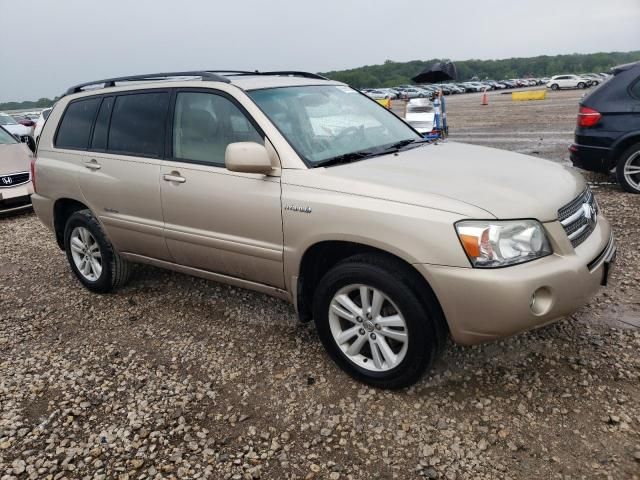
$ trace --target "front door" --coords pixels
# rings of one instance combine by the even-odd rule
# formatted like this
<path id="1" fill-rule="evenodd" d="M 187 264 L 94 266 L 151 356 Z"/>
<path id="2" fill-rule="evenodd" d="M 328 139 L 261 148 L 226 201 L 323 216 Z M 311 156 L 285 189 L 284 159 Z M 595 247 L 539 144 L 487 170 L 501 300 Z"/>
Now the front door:
<path id="1" fill-rule="evenodd" d="M 264 143 L 264 136 L 248 118 L 248 114 L 228 94 L 193 90 L 181 90 L 176 93 L 171 136 L 171 159 L 164 162 L 160 176 L 162 207 L 164 217 L 166 243 L 174 262 L 180 264 L 280 288 L 284 287 L 283 264 L 283 241 L 280 178 L 256 174 L 247 174 L 228 171 L 224 165 L 225 150 L 229 143 L 248 141 Z"/>

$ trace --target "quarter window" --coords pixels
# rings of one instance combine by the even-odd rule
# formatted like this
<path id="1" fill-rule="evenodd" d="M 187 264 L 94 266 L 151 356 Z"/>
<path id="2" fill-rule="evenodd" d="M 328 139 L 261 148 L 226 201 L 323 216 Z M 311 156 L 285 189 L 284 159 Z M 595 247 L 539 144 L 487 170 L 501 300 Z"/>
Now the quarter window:
<path id="1" fill-rule="evenodd" d="M 192 161 L 199 163 L 223 166 L 226 148 L 230 143 L 241 142 L 255 142 L 263 144 L 264 140 L 255 128 L 240 109 L 228 99 L 222 96 L 214 94 L 197 92 L 178 92 L 176 99 L 173 127 L 173 154 L 174 158 Z"/>
<path id="2" fill-rule="evenodd" d="M 55 145 L 57 148 L 80 149 L 86 149 L 88 145 L 92 125 L 100 102 L 100 98 L 93 98 L 75 101 L 69 104 L 61 121 L 56 138 Z"/>
<path id="3" fill-rule="evenodd" d="M 130 154 L 153 157 L 161 157 L 164 149 L 164 137 L 165 123 L 169 101 L 169 94 L 165 92 L 150 92 L 137 94 L 129 94 L 116 97 L 113 109 L 108 137 L 108 150 L 117 153 Z"/>

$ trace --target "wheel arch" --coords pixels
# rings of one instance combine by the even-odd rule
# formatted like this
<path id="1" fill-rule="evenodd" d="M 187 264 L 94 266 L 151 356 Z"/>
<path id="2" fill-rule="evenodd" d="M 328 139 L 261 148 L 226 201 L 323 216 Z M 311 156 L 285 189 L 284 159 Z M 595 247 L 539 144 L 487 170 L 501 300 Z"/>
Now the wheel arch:
<path id="1" fill-rule="evenodd" d="M 53 212 L 54 230 L 57 242 L 60 249 L 64 250 L 64 231 L 67 221 L 72 214 L 78 211 L 88 209 L 86 205 L 77 200 L 69 198 L 60 198 L 54 203 Z"/>
<path id="2" fill-rule="evenodd" d="M 441 314 L 442 318 L 446 320 L 438 299 L 431 286 L 412 264 L 411 260 L 385 250 L 365 244 L 352 241 L 323 240 L 309 246 L 302 255 L 298 271 L 297 284 L 295 290 L 296 294 L 294 299 L 299 319 L 303 323 L 312 320 L 312 307 L 315 290 L 322 276 L 338 263 L 343 260 L 350 257 L 363 254 L 376 255 L 393 261 L 405 268 L 408 274 L 412 276 L 416 284 L 426 292 L 434 301 Z M 448 334 L 448 325 L 443 325 Z"/>
<path id="3" fill-rule="evenodd" d="M 612 167 L 615 168 L 620 160 L 621 160 L 620 156 L 632 145 L 636 143 L 640 143 L 640 131 L 633 131 L 627 133 L 620 138 L 615 141 L 611 149 Z"/>

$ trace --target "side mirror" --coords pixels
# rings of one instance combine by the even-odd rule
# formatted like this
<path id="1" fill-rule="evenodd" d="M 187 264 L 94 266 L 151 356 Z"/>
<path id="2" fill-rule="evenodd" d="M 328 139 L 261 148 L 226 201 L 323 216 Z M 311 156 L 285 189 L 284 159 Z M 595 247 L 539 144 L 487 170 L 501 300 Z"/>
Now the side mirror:
<path id="1" fill-rule="evenodd" d="M 263 145 L 253 142 L 236 142 L 228 145 L 225 154 L 225 165 L 228 170 L 232 171 L 245 173 L 266 174 L 270 173 L 273 168 L 267 150 Z"/>

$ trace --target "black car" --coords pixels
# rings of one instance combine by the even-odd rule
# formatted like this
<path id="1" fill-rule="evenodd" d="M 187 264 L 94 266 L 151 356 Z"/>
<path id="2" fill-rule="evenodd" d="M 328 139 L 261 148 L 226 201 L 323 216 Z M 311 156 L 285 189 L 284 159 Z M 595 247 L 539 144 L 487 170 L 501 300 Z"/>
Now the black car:
<path id="1" fill-rule="evenodd" d="M 618 66 L 612 69 L 613 77 L 604 83 L 581 100 L 575 133 L 575 142 L 569 149 L 572 162 L 577 167 L 592 171 L 609 172 L 615 169 L 618 181 L 625 190 L 634 193 L 640 193 L 640 62 Z"/>

